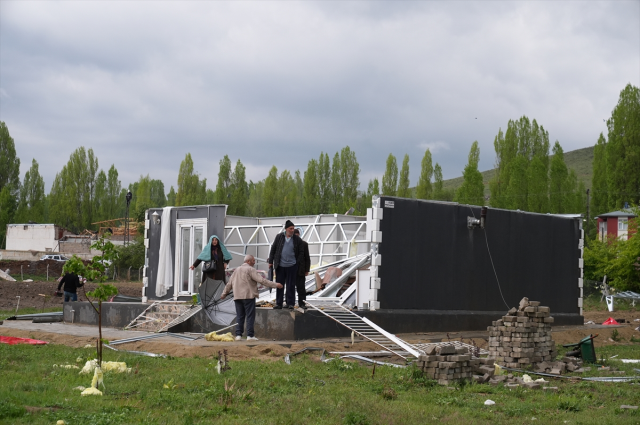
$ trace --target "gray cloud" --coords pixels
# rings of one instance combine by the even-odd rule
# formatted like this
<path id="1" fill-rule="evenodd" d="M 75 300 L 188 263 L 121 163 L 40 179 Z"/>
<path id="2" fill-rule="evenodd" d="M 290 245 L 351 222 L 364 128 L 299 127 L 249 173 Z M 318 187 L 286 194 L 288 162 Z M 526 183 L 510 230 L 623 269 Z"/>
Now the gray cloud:
<path id="1" fill-rule="evenodd" d="M 426 146 L 432 147 L 434 160 L 441 164 L 446 178 L 461 175 L 472 141 L 480 141 L 482 169 L 494 166 L 493 137 L 512 119 L 525 115 L 540 122 L 566 151 L 594 145 L 625 83 L 640 84 L 640 4 L 636 2 L 94 2 L 2 2 L 0 12 L 0 119 L 6 122 L 16 142 L 24 173 L 35 156 L 49 188 L 54 177 L 77 146 L 93 147 L 103 169 L 115 164 L 125 185 L 146 173 L 175 186 L 180 162 L 189 151 L 200 174 L 215 186 L 219 159 L 227 153 L 234 162 L 240 157 L 253 181 L 264 178 L 272 164 L 281 169 L 305 169 L 307 161 L 325 151 L 332 155 L 347 144 L 358 154 L 363 187 L 371 177 L 382 175 L 387 154 L 410 155 L 413 184 Z"/>

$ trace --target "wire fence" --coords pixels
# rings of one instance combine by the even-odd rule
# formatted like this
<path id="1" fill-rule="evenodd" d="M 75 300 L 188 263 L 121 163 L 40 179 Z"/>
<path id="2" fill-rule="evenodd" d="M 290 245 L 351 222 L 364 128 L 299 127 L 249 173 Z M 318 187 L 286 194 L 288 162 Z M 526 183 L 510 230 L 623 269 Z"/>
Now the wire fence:
<path id="1" fill-rule="evenodd" d="M 143 277 L 143 267 L 136 268 L 134 267 L 119 267 L 111 266 L 107 271 L 108 277 L 113 280 L 130 281 L 142 281 Z"/>

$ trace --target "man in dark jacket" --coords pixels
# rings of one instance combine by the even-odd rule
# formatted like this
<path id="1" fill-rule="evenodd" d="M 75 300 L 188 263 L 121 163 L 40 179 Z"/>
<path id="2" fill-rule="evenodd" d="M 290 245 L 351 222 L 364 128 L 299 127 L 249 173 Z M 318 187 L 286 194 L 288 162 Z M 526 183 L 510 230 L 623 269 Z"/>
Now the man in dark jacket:
<path id="1" fill-rule="evenodd" d="M 77 288 L 78 288 L 84 285 L 80 281 L 79 276 L 74 273 L 66 273 L 60 280 L 57 290 L 58 292 L 64 283 L 64 302 L 73 301 L 77 301 Z"/>
<path id="2" fill-rule="evenodd" d="M 306 276 L 309 276 L 311 262 L 310 258 L 309 247 L 307 241 L 301 240 L 303 248 L 303 256 L 304 260 L 302 264 L 299 265 L 298 271 L 296 279 L 296 286 L 298 297 L 298 306 L 304 309 L 308 308 L 305 306 L 306 294 Z M 295 228 L 294 235 L 301 237 L 299 228 Z"/>
<path id="3" fill-rule="evenodd" d="M 286 301 L 289 309 L 293 309 L 295 302 L 295 289 L 298 266 L 304 262 L 303 254 L 302 241 L 300 237 L 294 235 L 294 224 L 288 219 L 285 224 L 285 232 L 278 234 L 275 238 L 271 248 L 268 260 L 269 267 L 273 269 L 276 275 L 276 281 L 285 285 L 285 289 L 278 288 L 276 292 L 276 305 L 273 309 L 281 309 L 283 306 L 283 300 L 286 290 Z"/>

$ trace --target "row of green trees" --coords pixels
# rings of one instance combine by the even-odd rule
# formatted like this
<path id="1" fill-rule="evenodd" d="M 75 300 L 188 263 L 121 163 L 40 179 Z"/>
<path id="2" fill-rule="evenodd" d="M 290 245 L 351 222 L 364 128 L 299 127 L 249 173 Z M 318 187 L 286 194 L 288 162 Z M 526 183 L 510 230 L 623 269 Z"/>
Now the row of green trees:
<path id="1" fill-rule="evenodd" d="M 640 88 L 628 84 L 620 93 L 619 100 L 607 122 L 607 137 L 601 133 L 594 148 L 591 212 L 591 217 L 614 210 L 621 210 L 626 203 L 631 206 L 630 211 L 640 215 L 640 133 Z M 590 241 L 584 252 L 585 268 L 585 278 L 601 282 L 606 274 L 609 285 L 618 290 L 640 291 L 640 267 L 636 266 L 640 261 L 640 236 L 638 232 L 638 219 L 628 222 L 628 234 L 633 235 L 626 240 L 609 237 L 602 241 L 597 239 L 598 230 L 595 225 L 590 226 Z"/>
<path id="2" fill-rule="evenodd" d="M 99 168 L 99 161 L 92 149 L 78 148 L 71 155 L 68 162 L 56 176 L 49 194 L 44 194 L 44 183 L 35 158 L 21 183 L 19 173 L 20 160 L 16 157 L 15 145 L 5 124 L 0 121 L 0 243 L 8 222 L 49 221 L 77 231 L 92 227 L 91 223 L 125 216 L 126 192 L 131 191 L 133 198 L 130 207 L 132 217 L 141 216 L 145 209 L 155 207 L 218 203 L 229 205 L 229 214 L 255 216 L 278 216 L 325 213 L 344 213 L 353 207 L 356 214 L 363 214 L 376 194 L 423 199 L 452 200 L 465 203 L 545 213 L 583 213 L 586 208 L 584 183 L 578 180 L 575 171 L 567 168 L 562 147 L 557 140 L 551 148 L 548 132 L 534 120 L 524 117 L 509 121 L 505 133 L 500 128 L 494 140 L 496 171 L 487 191 L 478 167 L 480 152 L 477 140 L 472 144 L 463 174 L 463 184 L 455 191 L 445 189 L 441 166 L 434 161 L 428 148 L 421 161 L 417 186 L 410 187 L 409 155 L 404 155 L 400 170 L 395 155 L 389 154 L 383 175 L 368 182 L 366 190 L 360 191 L 360 168 L 355 152 L 346 146 L 331 157 L 324 152 L 309 161 L 305 171 L 280 170 L 273 165 L 265 179 L 255 182 L 246 180 L 246 169 L 239 158 L 234 164 L 226 154 L 220 161 L 216 188 L 207 188 L 207 181 L 195 171 L 191 154 L 187 153 L 180 165 L 176 187 L 172 186 L 166 195 L 163 181 L 141 175 L 139 180 L 123 188 L 114 164 L 106 171 Z M 623 201 L 637 202 L 640 191 L 640 149 L 638 123 L 640 112 L 638 88 L 628 85 L 623 91 L 608 123 L 608 140 L 601 134 L 595 149 L 593 184 L 593 212 L 597 213 L 612 209 Z"/>
<path id="3" fill-rule="evenodd" d="M 592 192 L 592 210 L 596 215 L 621 208 L 625 203 L 636 204 L 640 201 L 640 89 L 629 84 L 621 91 L 619 100 L 607 122 L 608 133 L 607 138 L 601 133 L 595 145 L 594 150 Z"/>

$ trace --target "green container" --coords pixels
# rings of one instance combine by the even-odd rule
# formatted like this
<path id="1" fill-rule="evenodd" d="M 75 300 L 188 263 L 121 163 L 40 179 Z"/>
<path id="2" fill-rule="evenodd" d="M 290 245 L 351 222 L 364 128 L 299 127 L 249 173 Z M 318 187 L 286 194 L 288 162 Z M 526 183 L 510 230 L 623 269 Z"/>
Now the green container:
<path id="1" fill-rule="evenodd" d="M 581 340 L 580 342 L 573 344 L 567 344 L 562 347 L 578 347 L 581 353 L 581 356 L 584 362 L 593 364 L 597 362 L 597 358 L 595 353 L 595 349 L 593 339 L 598 336 L 589 335 Z"/>

